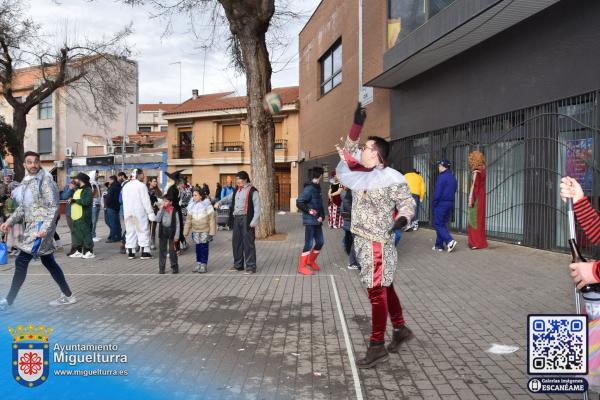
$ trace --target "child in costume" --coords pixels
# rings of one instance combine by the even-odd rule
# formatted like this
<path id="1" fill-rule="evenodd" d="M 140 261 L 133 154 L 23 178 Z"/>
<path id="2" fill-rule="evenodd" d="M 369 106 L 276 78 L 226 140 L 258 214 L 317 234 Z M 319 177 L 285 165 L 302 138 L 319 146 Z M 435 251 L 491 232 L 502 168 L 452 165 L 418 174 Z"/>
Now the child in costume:
<path id="1" fill-rule="evenodd" d="M 179 273 L 177 251 L 176 247 L 180 237 L 181 227 L 181 219 L 179 214 L 173 205 L 174 199 L 168 194 L 163 197 L 162 206 L 156 219 L 159 226 L 158 234 L 159 242 L 159 274 L 165 274 L 166 258 L 168 252 L 173 275 Z"/>
<path id="2" fill-rule="evenodd" d="M 196 186 L 193 190 L 192 199 L 187 208 L 187 215 L 183 235 L 187 236 L 190 231 L 192 232 L 192 239 L 196 246 L 196 252 L 197 264 L 192 272 L 206 273 L 209 253 L 209 245 L 216 233 L 216 215 L 207 192 L 205 189 Z"/>

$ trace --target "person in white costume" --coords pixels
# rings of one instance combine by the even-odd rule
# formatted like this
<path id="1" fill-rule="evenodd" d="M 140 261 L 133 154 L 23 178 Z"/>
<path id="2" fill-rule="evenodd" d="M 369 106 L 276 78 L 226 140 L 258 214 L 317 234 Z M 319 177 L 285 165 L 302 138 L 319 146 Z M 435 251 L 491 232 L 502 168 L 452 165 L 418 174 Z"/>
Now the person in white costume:
<path id="1" fill-rule="evenodd" d="M 141 250 L 141 259 L 148 259 L 152 258 L 150 247 L 150 227 L 149 223 L 157 220 L 151 204 L 148 192 L 147 187 L 143 182 L 144 178 L 144 172 L 140 169 L 134 169 L 131 175 L 133 179 L 126 185 L 122 188 L 122 196 L 124 215 L 126 230 L 126 247 L 129 259 L 134 259 L 136 247 L 139 246 Z"/>

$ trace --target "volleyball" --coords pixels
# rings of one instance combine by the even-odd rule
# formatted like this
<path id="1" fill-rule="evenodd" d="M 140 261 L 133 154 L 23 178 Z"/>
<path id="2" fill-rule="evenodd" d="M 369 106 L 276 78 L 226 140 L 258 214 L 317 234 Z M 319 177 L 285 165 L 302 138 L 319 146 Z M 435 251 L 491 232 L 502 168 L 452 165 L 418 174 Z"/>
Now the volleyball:
<path id="1" fill-rule="evenodd" d="M 264 106 L 265 110 L 272 114 L 280 113 L 282 104 L 281 103 L 281 96 L 278 94 L 274 92 L 270 92 L 265 95 L 264 100 Z"/>

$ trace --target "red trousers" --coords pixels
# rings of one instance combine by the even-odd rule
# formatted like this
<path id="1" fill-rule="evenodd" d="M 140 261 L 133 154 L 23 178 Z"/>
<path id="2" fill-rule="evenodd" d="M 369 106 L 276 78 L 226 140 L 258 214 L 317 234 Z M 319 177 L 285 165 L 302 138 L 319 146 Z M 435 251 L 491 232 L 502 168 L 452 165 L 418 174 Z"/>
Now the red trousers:
<path id="1" fill-rule="evenodd" d="M 370 342 L 375 344 L 385 342 L 385 335 L 388 313 L 394 328 L 398 328 L 405 325 L 401 304 L 392 284 L 388 287 L 381 286 L 368 289 L 368 294 L 372 309 L 372 332 Z"/>

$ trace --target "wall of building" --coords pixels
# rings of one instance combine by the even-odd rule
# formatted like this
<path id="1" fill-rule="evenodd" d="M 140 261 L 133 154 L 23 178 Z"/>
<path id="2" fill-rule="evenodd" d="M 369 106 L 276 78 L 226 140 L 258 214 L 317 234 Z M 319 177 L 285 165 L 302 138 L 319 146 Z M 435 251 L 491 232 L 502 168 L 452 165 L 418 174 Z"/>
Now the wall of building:
<path id="1" fill-rule="evenodd" d="M 600 2 L 592 0 L 583 0 L 576 2 L 563 1 L 539 13 L 506 31 L 393 89 L 391 96 L 391 122 L 393 138 L 400 138 L 526 107 L 580 94 L 600 87 L 600 75 L 598 71 L 600 55 L 596 48 L 600 40 L 600 29 L 597 22 L 600 18 Z"/>
<path id="2" fill-rule="evenodd" d="M 48 119 L 39 119 L 38 106 L 34 107 L 27 116 L 27 128 L 25 134 L 24 149 L 38 151 L 38 129 L 45 128 L 51 128 L 53 137 L 51 153 L 41 155 L 42 165 L 49 170 L 53 168 L 55 160 L 64 160 L 67 147 L 71 148 L 78 157 L 86 155 L 84 143 L 86 140 L 84 136 L 94 137 L 98 140 L 106 142 L 112 136 L 122 135 L 125 128 L 125 116 L 127 107 L 127 132 L 135 132 L 137 128 L 136 124 L 137 114 L 137 80 L 129 82 L 131 94 L 127 100 L 128 105 L 119 112 L 117 118 L 109 124 L 108 128 L 98 125 L 85 115 L 80 114 L 69 103 L 72 99 L 68 92 L 68 88 L 58 89 L 52 96 L 52 117 Z M 0 115 L 4 117 L 6 121 L 12 122 L 12 109 L 4 99 L 0 99 Z M 65 167 L 57 169 L 57 178 L 60 183 L 65 180 Z M 80 97 L 90 105 L 94 102 L 90 94 Z M 15 92 L 15 96 L 26 96 L 30 91 Z"/>
<path id="3" fill-rule="evenodd" d="M 146 127 L 151 125 L 151 132 L 157 132 L 161 131 L 160 127 L 168 125 L 168 121 L 163 118 L 161 111 L 144 111 L 138 113 L 138 127 L 142 126 Z"/>
<path id="4" fill-rule="evenodd" d="M 309 161 L 317 159 L 326 162 L 328 155 L 336 159 L 335 145 L 340 143 L 340 138 L 345 137 L 352 124 L 354 111 L 358 101 L 359 84 L 358 71 L 358 1 L 324 0 L 319 6 L 300 34 L 300 69 L 299 73 L 300 91 L 300 149 L 306 162 L 301 164 L 300 188 L 306 174 Z M 383 55 L 386 50 L 386 2 L 376 1 L 363 1 L 363 83 L 382 73 L 383 63 Z M 385 89 L 374 89 L 374 102 L 367 106 L 368 117 L 362 133 L 363 140 L 369 135 L 376 135 L 388 138 L 390 136 L 389 91 Z M 342 38 L 342 83 L 324 95 L 320 96 L 320 67 L 319 60 L 338 38 Z"/>
<path id="5" fill-rule="evenodd" d="M 200 118 L 186 121 L 185 116 L 169 117 L 169 121 L 167 137 L 167 145 L 169 153 L 169 159 L 168 163 L 170 171 L 185 169 L 192 171 L 192 184 L 208 183 L 212 193 L 216 184 L 220 179 L 221 175 L 234 174 L 241 170 L 246 170 L 252 178 L 249 132 L 244 114 L 231 114 L 225 113 L 222 117 Z M 298 136 L 299 115 L 295 110 L 278 114 L 275 119 L 281 123 L 281 138 L 287 141 L 286 149 L 275 150 L 275 163 L 280 164 L 290 164 L 291 191 L 290 196 L 290 210 L 295 211 L 295 201 L 298 195 Z M 243 143 L 243 152 L 217 151 L 211 153 L 211 143 L 223 142 L 222 124 L 240 124 L 239 136 L 234 139 Z M 192 130 L 193 144 L 193 158 L 187 159 L 180 159 L 174 158 L 173 146 L 177 146 L 180 132 Z"/>
<path id="6" fill-rule="evenodd" d="M 137 86 L 137 82 L 130 82 L 133 93 L 127 100 L 127 105 L 118 110 L 118 114 L 116 118 L 110 122 L 108 127 L 104 127 L 89 119 L 86 115 L 82 115 L 72 108 L 67 107 L 66 118 L 66 147 L 71 147 L 78 156 L 86 155 L 86 150 L 83 144 L 83 139 L 84 135 L 91 136 L 96 136 L 107 140 L 114 136 L 122 136 L 125 130 L 129 133 L 137 132 L 136 116 L 137 118 L 137 95 L 135 89 Z M 92 101 L 91 94 L 87 100 Z"/>

